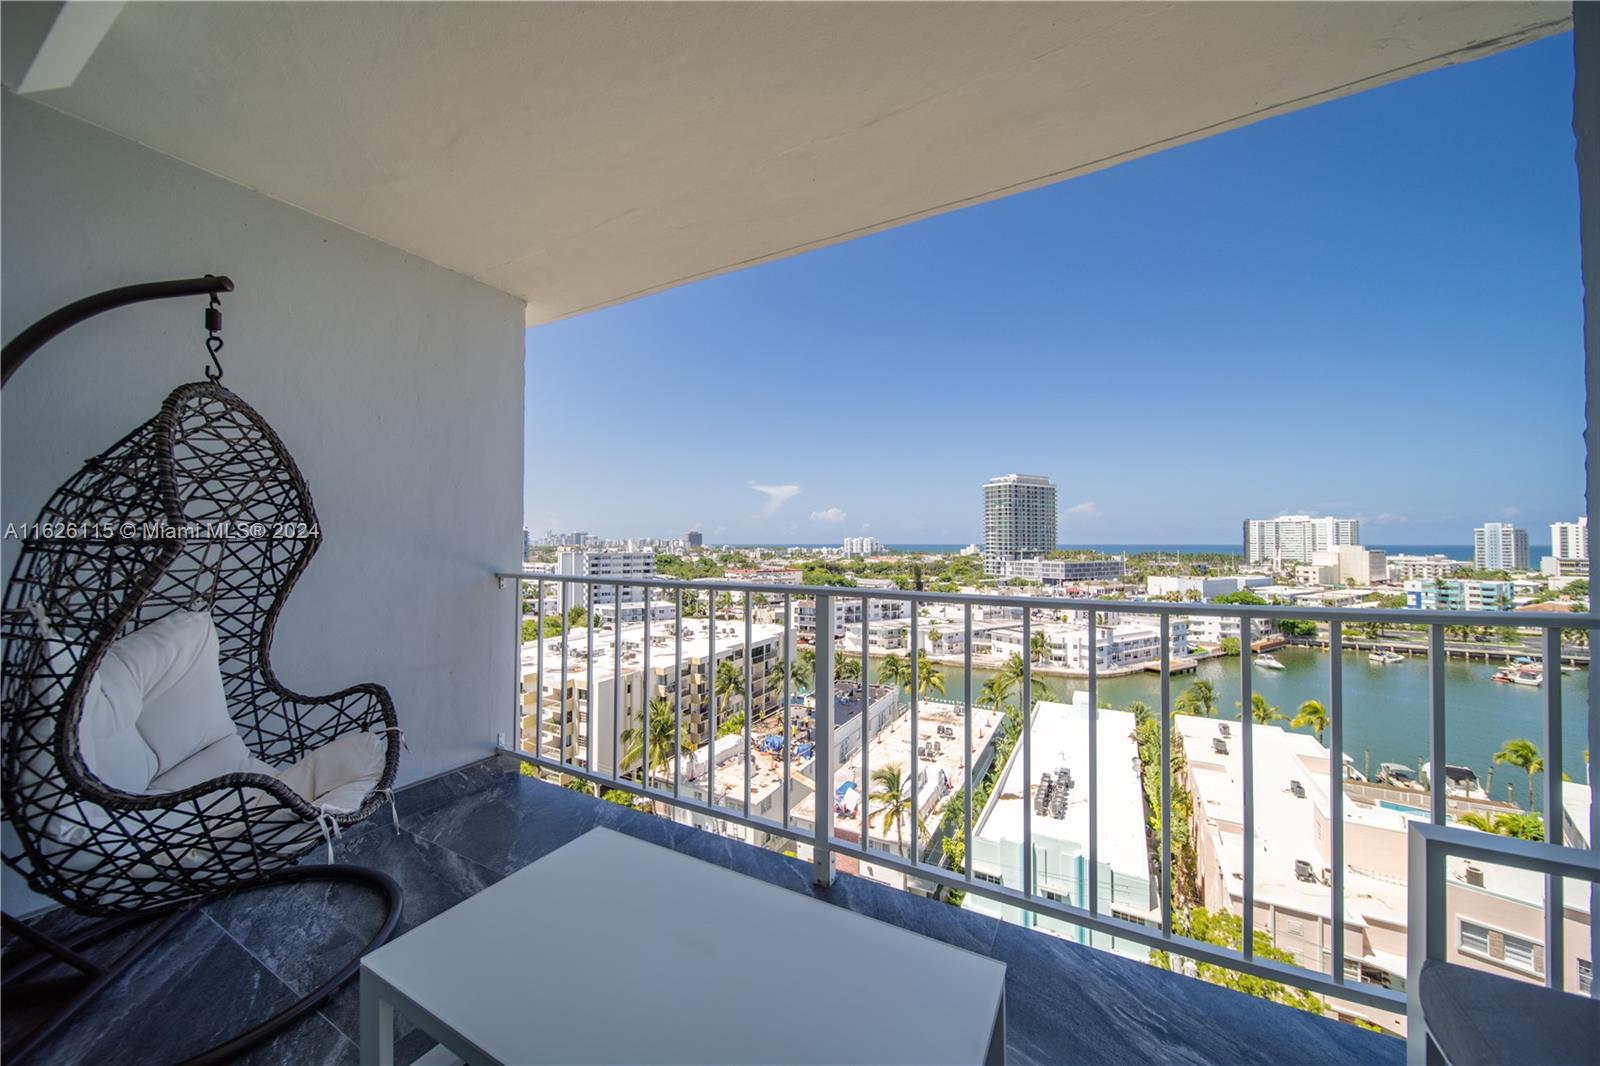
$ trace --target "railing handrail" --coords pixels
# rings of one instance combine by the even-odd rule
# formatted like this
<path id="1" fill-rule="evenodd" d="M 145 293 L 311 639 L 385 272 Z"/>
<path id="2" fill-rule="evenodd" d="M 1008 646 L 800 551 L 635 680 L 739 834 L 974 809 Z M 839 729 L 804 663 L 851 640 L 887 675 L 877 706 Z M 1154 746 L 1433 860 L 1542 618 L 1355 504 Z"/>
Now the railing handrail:
<path id="1" fill-rule="evenodd" d="M 850 586 L 818 586 L 673 578 L 614 577 L 566 575 L 519 571 L 492 571 L 496 579 L 667 589 L 689 589 L 809 597 L 821 595 L 852 600 L 867 599 L 955 605 L 975 605 L 1174 616 L 1182 615 L 1354 622 L 1378 621 L 1393 624 L 1436 624 L 1551 629 L 1600 629 L 1600 613 L 1457 611 L 1416 608 L 1343 608 L 1264 604 L 1227 604 L 1157 600 L 1115 600 L 869 588 Z"/>

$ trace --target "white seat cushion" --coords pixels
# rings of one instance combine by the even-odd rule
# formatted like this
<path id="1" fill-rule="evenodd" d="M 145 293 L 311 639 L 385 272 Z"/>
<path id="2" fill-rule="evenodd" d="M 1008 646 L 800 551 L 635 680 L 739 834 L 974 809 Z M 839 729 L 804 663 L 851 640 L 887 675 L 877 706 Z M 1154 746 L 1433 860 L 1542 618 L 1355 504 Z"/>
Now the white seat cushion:
<path id="1" fill-rule="evenodd" d="M 378 783 L 384 769 L 388 738 L 382 734 L 361 732 L 345 734 L 309 752 L 299 761 L 278 771 L 277 776 L 309 802 L 331 813 L 346 814 L 358 809 Z"/>
<path id="2" fill-rule="evenodd" d="M 247 753 L 228 711 L 221 678 L 217 634 L 208 613 L 178 610 L 116 641 L 108 650 L 86 693 L 78 737 L 85 762 L 98 778 L 123 791 L 148 792 L 156 780 L 204 750 L 231 738 L 226 755 L 241 758 Z M 189 773 L 177 776 L 192 784 L 205 779 Z M 165 792 L 176 786 L 167 784 L 156 789 Z M 220 765 L 221 750 L 212 760 Z"/>

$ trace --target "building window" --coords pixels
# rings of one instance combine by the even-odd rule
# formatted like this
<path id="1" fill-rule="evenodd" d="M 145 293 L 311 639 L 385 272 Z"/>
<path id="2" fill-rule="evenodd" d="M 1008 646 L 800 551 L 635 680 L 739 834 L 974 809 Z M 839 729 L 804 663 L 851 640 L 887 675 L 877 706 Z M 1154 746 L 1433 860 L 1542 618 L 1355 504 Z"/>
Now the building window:
<path id="1" fill-rule="evenodd" d="M 1590 994 L 1593 986 L 1593 965 L 1591 960 L 1577 959 L 1578 981 L 1578 992 L 1585 994 Z"/>
<path id="2" fill-rule="evenodd" d="M 1459 934 L 1459 947 L 1462 952 L 1486 958 L 1526 972 L 1538 974 L 1544 971 L 1543 943 L 1461 919 Z"/>
<path id="3" fill-rule="evenodd" d="M 990 873 L 982 870 L 974 870 L 974 879 L 997 885 L 1003 884 L 1000 875 Z"/>

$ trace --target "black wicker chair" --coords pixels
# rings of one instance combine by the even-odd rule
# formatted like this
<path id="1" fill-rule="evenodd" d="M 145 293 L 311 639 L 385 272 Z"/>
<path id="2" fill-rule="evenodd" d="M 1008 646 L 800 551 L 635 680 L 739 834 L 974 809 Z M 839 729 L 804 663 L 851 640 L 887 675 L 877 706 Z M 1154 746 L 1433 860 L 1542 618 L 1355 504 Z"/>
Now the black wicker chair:
<path id="1" fill-rule="evenodd" d="M 8 960 L 7 989 L 54 958 L 81 971 L 79 995 L 10 1056 L 16 1059 L 33 1051 L 193 906 L 223 893 L 260 885 L 312 879 L 354 880 L 375 888 L 386 898 L 387 917 L 368 950 L 387 938 L 399 918 L 400 888 L 383 873 L 345 865 L 294 865 L 306 854 L 391 801 L 400 739 L 393 700 L 379 684 L 362 684 L 322 697 L 302 696 L 279 683 L 269 662 L 270 643 L 284 600 L 312 558 L 320 533 L 308 486 L 281 441 L 255 410 L 213 378 L 173 390 L 157 415 L 88 463 L 52 496 L 26 537 L 5 593 L 3 806 L 21 850 L 3 857 L 36 889 L 78 912 L 122 919 L 59 943 L 7 916 L 6 928 L 41 952 L 20 967 Z M 171 792 L 122 792 L 96 776 L 80 751 L 79 728 L 89 685 L 114 641 L 174 612 L 207 611 L 214 624 L 227 707 L 251 756 L 272 768 L 285 767 L 332 740 L 358 731 L 384 734 L 382 773 L 357 807 L 340 812 L 322 809 L 268 772 L 236 772 Z M 358 958 L 305 999 L 199 1059 L 219 1061 L 279 1030 L 313 1008 L 354 972 Z M 138 919 L 166 914 L 153 933 L 109 967 L 89 963 L 77 949 Z M 214 297 L 206 325 L 214 332 L 220 324 Z M 7 374 L 19 362 L 7 346 Z M 218 289 L 232 289 L 225 279 L 208 279 Z"/>

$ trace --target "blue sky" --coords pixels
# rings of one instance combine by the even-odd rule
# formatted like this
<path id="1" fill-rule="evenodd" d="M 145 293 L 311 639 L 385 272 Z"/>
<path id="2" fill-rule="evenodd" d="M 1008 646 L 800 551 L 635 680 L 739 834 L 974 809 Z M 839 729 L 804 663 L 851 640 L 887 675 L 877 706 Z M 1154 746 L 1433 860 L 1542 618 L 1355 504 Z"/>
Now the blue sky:
<path id="1" fill-rule="evenodd" d="M 1053 186 L 528 330 L 525 516 L 530 530 L 581 529 L 608 536 L 670 536 L 698 526 L 711 542 L 829 542 L 866 532 L 892 543 L 981 539 L 980 483 L 1008 471 L 1048 474 L 1059 484 L 1063 543 L 1222 543 L 1238 539 L 1241 519 L 1298 510 L 1361 516 L 1368 543 L 1468 543 L 1473 524 L 1511 517 L 1543 544 L 1549 521 L 1574 518 L 1582 507 L 1582 346 L 1570 34 L 1292 114 Z"/>

